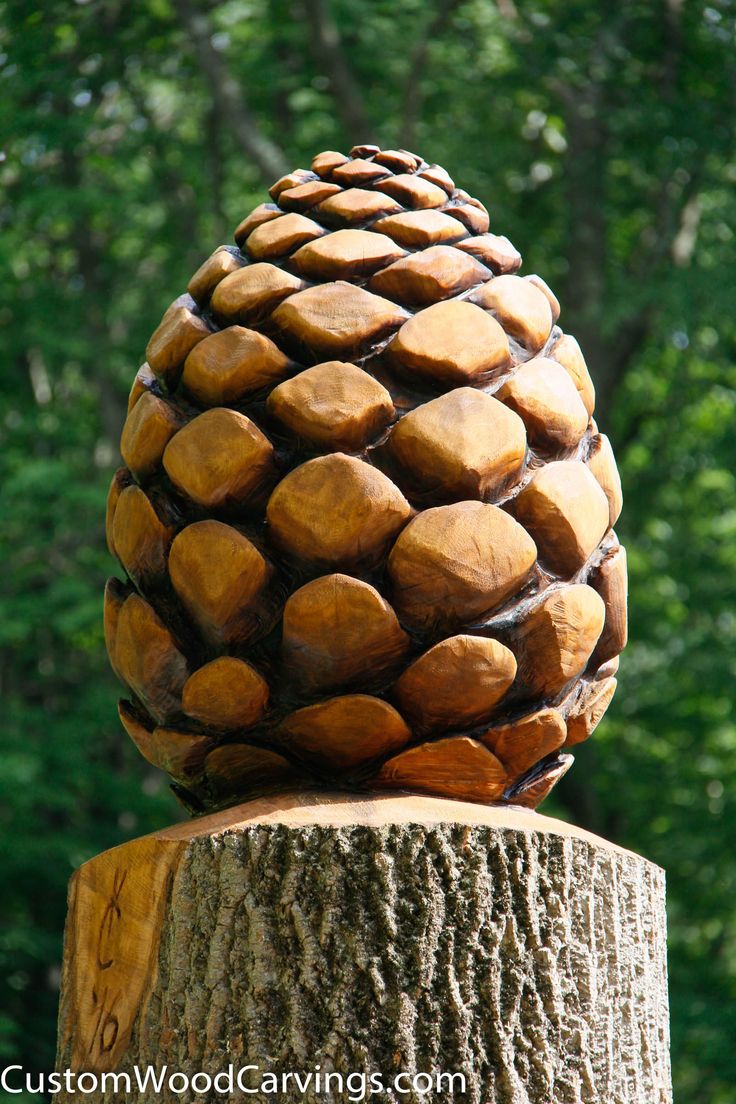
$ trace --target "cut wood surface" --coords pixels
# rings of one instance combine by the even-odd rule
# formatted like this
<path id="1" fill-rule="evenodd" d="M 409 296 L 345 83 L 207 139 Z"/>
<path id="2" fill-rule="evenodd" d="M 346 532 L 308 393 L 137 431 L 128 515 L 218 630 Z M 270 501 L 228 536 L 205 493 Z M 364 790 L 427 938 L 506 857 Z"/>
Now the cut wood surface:
<path id="1" fill-rule="evenodd" d="M 459 387 L 449 393 L 422 405 L 401 418 L 390 438 L 389 449 L 399 467 L 419 489 L 447 499 L 487 499 L 508 489 L 522 477 L 527 449 L 527 439 L 522 419 L 497 399 L 472 387 Z"/>
<path id="2" fill-rule="evenodd" d="M 407 667 L 393 688 L 393 694 L 403 714 L 413 722 L 417 732 L 469 727 L 488 718 L 514 681 L 517 664 L 512 652 L 496 640 L 462 634 L 448 638 L 431 648 Z"/>
<path id="3" fill-rule="evenodd" d="M 225 247 L 220 247 L 203 263 L 190 280 L 187 289 L 189 293 L 200 305 L 204 305 L 210 298 L 213 291 L 225 277 L 240 270 L 243 262 Z"/>
<path id="4" fill-rule="evenodd" d="M 414 210 L 440 207 L 446 203 L 447 197 L 445 190 L 420 176 L 406 173 L 388 177 L 377 182 L 375 187 L 395 199 L 404 206 Z"/>
<path id="5" fill-rule="evenodd" d="M 465 239 L 458 244 L 458 248 L 474 256 L 498 275 L 513 274 L 521 266 L 522 256 L 507 237 L 483 232 L 476 229 L 478 213 L 470 214 L 473 209 L 466 207 L 453 209 L 453 215 L 457 218 L 465 218 L 466 224 L 470 223 L 471 227 L 478 236 Z M 488 216 L 485 214 L 486 230 Z"/>
<path id="6" fill-rule="evenodd" d="M 269 566 L 261 554 L 248 538 L 229 525 L 213 520 L 193 523 L 181 531 L 173 541 L 169 556 L 169 567 L 172 583 L 180 600 L 205 637 L 218 644 L 247 640 L 257 631 L 261 623 L 258 601 L 269 579 Z"/>
<path id="7" fill-rule="evenodd" d="M 211 507 L 231 507 L 243 504 L 257 491 L 277 477 L 273 460 L 274 450 L 269 440 L 250 419 L 236 411 L 218 407 L 205 412 L 192 420 L 170 440 L 163 455 L 163 465 L 173 484 L 199 505 Z"/>
<path id="8" fill-rule="evenodd" d="M 411 248 L 423 248 L 437 244 L 452 244 L 468 236 L 468 231 L 463 224 L 449 215 L 439 211 L 429 209 L 386 216 L 375 225 L 383 234 L 387 235 L 404 247 Z"/>
<path id="9" fill-rule="evenodd" d="M 206 406 L 217 406 L 239 400 L 267 384 L 274 384 L 284 377 L 291 361 L 270 339 L 252 330 L 239 326 L 231 326 L 203 340 L 185 360 L 182 381 L 185 390 L 197 401 Z"/>
<path id="10" fill-rule="evenodd" d="M 373 154 L 375 162 L 386 166 L 396 173 L 414 172 L 418 169 L 421 163 L 421 159 L 405 150 L 395 150 L 391 149 L 379 150 Z"/>
<path id="11" fill-rule="evenodd" d="M 489 227 L 489 216 L 486 210 L 468 202 L 452 206 L 451 211 L 454 218 L 460 221 L 473 235 L 485 235 Z M 488 264 L 486 257 L 480 255 L 482 250 L 476 253 L 470 250 L 475 255 Z M 486 248 L 485 253 L 489 253 Z"/>
<path id="12" fill-rule="evenodd" d="M 573 380 L 589 415 L 593 414 L 595 403 L 595 389 L 579 344 L 573 336 L 568 334 L 562 334 L 551 349 L 550 356 L 563 365 Z"/>
<path id="13" fill-rule="evenodd" d="M 395 1073 L 434 1070 L 465 1073 L 466 1087 L 422 1096 L 389 1092 L 385 1099 L 474 1104 L 670 1104 L 663 874 L 655 865 L 571 825 L 527 811 L 418 796 L 287 793 L 168 828 L 102 854 L 79 869 L 70 886 L 56 1069 L 119 1071 L 150 1065 L 188 1073 L 254 1066 L 264 1071 L 343 1071 Z M 112 1088 L 88 1097 L 95 1104 L 119 1101 Z M 297 1099 L 316 1104 L 326 1097 L 309 1091 Z M 133 1104 L 150 1104 L 150 1094 L 132 1092 Z M 217 1098 L 207 1092 L 195 1099 L 204 1104 Z M 163 1092 L 163 1104 L 182 1098 Z M 240 1092 L 235 1100 L 259 1099 Z"/>
<path id="14" fill-rule="evenodd" d="M 340 356 L 358 352 L 368 344 L 399 328 L 407 317 L 407 313 L 395 304 L 386 299 L 343 281 L 338 281 L 299 292 L 287 299 L 273 312 L 273 323 L 284 333 L 313 352 L 330 356 Z"/>
<path id="15" fill-rule="evenodd" d="M 390 169 L 378 163 L 361 157 L 357 157 L 334 168 L 332 172 L 332 179 L 345 186 L 353 186 L 371 183 L 390 175 Z"/>
<path id="16" fill-rule="evenodd" d="M 373 277 L 369 283 L 370 289 L 408 306 L 426 306 L 454 296 L 492 277 L 491 271 L 472 257 L 448 245 L 436 245 L 394 262 Z"/>
<path id="17" fill-rule="evenodd" d="M 481 379 L 506 366 L 509 360 L 508 338 L 497 321 L 474 304 L 460 301 L 433 304 L 421 311 L 403 326 L 390 346 L 390 354 L 406 371 L 431 379 L 461 386 Z"/>
<path id="18" fill-rule="evenodd" d="M 617 545 L 606 552 L 600 563 L 591 572 L 589 583 L 602 597 L 605 607 L 605 623 L 594 654 L 594 658 L 600 665 L 617 656 L 626 644 L 628 636 L 627 585 L 627 572 L 626 553 L 623 547 Z"/>
<path id="19" fill-rule="evenodd" d="M 518 496 L 515 505 L 515 515 L 533 537 L 539 549 L 540 558 L 554 571 L 563 576 L 572 574 L 583 565 L 604 535 L 609 525 L 609 509 L 606 497 L 597 481 L 586 467 L 575 461 L 557 461 L 537 470 Z"/>
<path id="20" fill-rule="evenodd" d="M 144 392 L 134 405 L 126 420 L 121 437 L 121 454 L 130 471 L 138 478 L 144 480 L 152 474 L 162 457 L 168 442 L 182 425 L 182 419 L 178 411 L 150 392 Z"/>
<path id="21" fill-rule="evenodd" d="M 542 758 L 563 746 L 566 738 L 566 725 L 558 710 L 547 708 L 520 718 L 511 723 L 491 729 L 479 738 L 495 753 L 511 774 L 521 774 L 532 767 Z"/>
<path id="22" fill-rule="evenodd" d="M 189 673 L 186 659 L 178 649 L 170 632 L 149 604 L 137 594 L 131 594 L 120 607 L 114 632 L 113 649 L 116 667 L 123 679 L 156 718 L 163 721 L 171 714 L 178 712 L 182 687 Z"/>
<path id="23" fill-rule="evenodd" d="M 501 799 L 509 783 L 508 775 L 502 763 L 479 741 L 467 736 L 453 736 L 420 744 L 404 751 L 386 761 L 378 772 L 375 783 L 377 787 L 428 793 L 443 793 L 455 798 L 468 801 L 488 802 Z"/>
<path id="24" fill-rule="evenodd" d="M 209 784 L 219 803 L 232 802 L 237 793 L 254 792 L 287 786 L 294 781 L 294 772 L 290 763 L 278 752 L 245 743 L 221 745 L 208 753 L 204 764 Z"/>
<path id="25" fill-rule="evenodd" d="M 229 324 L 236 323 L 245 324 L 260 321 L 284 299 L 305 287 L 303 280 L 269 263 L 264 262 L 249 265 L 225 277 L 217 286 L 212 297 L 212 309 L 218 317 Z"/>
<path id="26" fill-rule="evenodd" d="M 312 170 L 320 176 L 330 176 L 333 170 L 341 165 L 346 163 L 349 159 L 346 155 L 336 151 L 325 151 L 313 157 L 312 164 Z"/>
<path id="27" fill-rule="evenodd" d="M 182 689 L 182 709 L 190 717 L 217 728 L 232 729 L 244 728 L 257 722 L 265 711 L 269 697 L 269 688 L 265 679 L 247 662 L 230 656 L 221 656 L 203 666 L 191 675 Z"/>
<path id="28" fill-rule="evenodd" d="M 614 526 L 619 517 L 624 503 L 620 476 L 609 439 L 605 434 L 597 434 L 593 439 L 587 462 L 588 466 L 603 489 L 609 502 L 610 516 L 610 525 Z"/>
<path id="29" fill-rule="evenodd" d="M 588 424 L 588 414 L 572 379 L 562 365 L 547 357 L 536 357 L 519 367 L 512 377 L 495 394 L 522 418 L 531 444 L 545 451 L 576 446 L 584 434 Z"/>
<path id="30" fill-rule="evenodd" d="M 446 192 L 448 196 L 452 196 L 456 189 L 455 183 L 448 173 L 443 167 L 436 164 L 432 164 L 425 168 L 421 168 L 418 174 L 420 177 L 440 187 Z"/>
<path id="31" fill-rule="evenodd" d="M 278 217 L 282 217 L 284 213 L 278 206 L 272 203 L 261 203 L 252 210 L 249 215 L 245 217 L 235 229 L 233 236 L 237 244 L 241 246 L 252 231 L 264 223 Z"/>
<path id="32" fill-rule="evenodd" d="M 524 278 L 542 291 L 551 306 L 553 324 L 557 322 L 560 316 L 561 310 L 561 306 L 557 297 L 543 278 L 536 274 L 527 274 Z"/>
<path id="33" fill-rule="evenodd" d="M 361 460 L 341 454 L 315 458 L 293 470 L 279 485 L 269 500 L 267 516 L 270 531 L 275 542 L 287 552 L 308 562 L 328 567 L 345 567 L 374 563 L 411 517 L 411 507 L 399 490 L 384 474 Z"/>
<path id="34" fill-rule="evenodd" d="M 513 275 L 501 275 L 485 284 L 473 297 L 473 301 L 491 311 L 507 332 L 521 343 L 532 353 L 538 352 L 548 339 L 552 325 L 552 310 L 548 298 L 542 291 L 527 280 Z"/>
<path id="35" fill-rule="evenodd" d="M 410 639 L 400 626 L 394 611 L 376 589 L 367 583 L 343 574 L 329 574 L 311 581 L 294 592 L 287 601 L 284 609 L 282 650 L 286 668 L 299 685 L 315 690 L 344 685 L 361 677 L 366 682 L 384 677 L 409 650 Z"/>
<path id="36" fill-rule="evenodd" d="M 403 718 L 386 702 L 370 695 L 354 694 L 339 696 L 296 711 L 286 718 L 280 728 L 287 746 L 301 754 L 307 761 L 323 765 L 335 762 L 344 770 L 389 754 L 409 742 L 411 733 Z"/>
<path id="37" fill-rule="evenodd" d="M 324 234 L 326 230 L 313 220 L 297 213 L 287 213 L 280 219 L 265 222 L 250 233 L 245 241 L 245 249 L 254 260 L 263 261 L 282 257 L 296 248 Z"/>
<path id="38" fill-rule="evenodd" d="M 287 210 L 308 211 L 318 203 L 341 191 L 340 186 L 317 180 L 311 180 L 283 190 L 279 196 L 279 204 Z"/>
<path id="39" fill-rule="evenodd" d="M 281 383 L 270 394 L 267 405 L 270 413 L 297 436 L 328 449 L 352 451 L 358 450 L 390 423 L 395 413 L 391 395 L 378 381 L 353 364 L 337 361 L 331 361 L 316 365 Z"/>
<path id="40" fill-rule="evenodd" d="M 207 324 L 188 307 L 177 300 L 166 311 L 160 324 L 150 339 L 146 348 L 146 359 L 153 372 L 165 380 L 167 384 L 174 385 L 178 380 L 184 360 L 196 345 L 207 337 L 211 332 Z M 195 305 L 193 299 L 189 298 L 191 306 Z"/>
<path id="41" fill-rule="evenodd" d="M 155 375 L 147 362 L 138 369 L 129 393 L 127 408 L 128 415 L 140 398 L 146 391 L 150 390 L 156 379 Z"/>
<path id="42" fill-rule="evenodd" d="M 552 591 L 533 607 L 519 630 L 517 655 L 520 676 L 531 690 L 550 697 L 562 690 L 567 682 L 583 671 L 601 634 L 605 616 L 605 608 L 602 599 L 590 586 L 579 584 Z"/>
<path id="43" fill-rule="evenodd" d="M 462 502 L 427 510 L 417 516 L 401 533 L 389 556 L 388 567 L 397 606 L 410 625 L 427 627 L 467 622 L 497 607 L 529 577 L 536 558 L 536 548 L 529 534 L 505 512 L 493 505 L 476 502 Z"/>
<path id="44" fill-rule="evenodd" d="M 292 257 L 291 262 L 298 272 L 307 277 L 326 278 L 337 280 L 348 280 L 355 277 L 368 277 L 379 268 L 390 265 L 404 256 L 404 251 L 390 238 L 376 232 L 345 228 L 301 247 Z"/>
<path id="45" fill-rule="evenodd" d="M 316 207 L 313 213 L 325 221 L 343 222 L 349 225 L 364 223 L 370 219 L 383 214 L 389 214 L 402 211 L 401 205 L 387 195 L 361 188 L 353 187 L 329 197 Z"/>
<path id="46" fill-rule="evenodd" d="M 580 699 L 570 712 L 567 719 L 567 737 L 564 747 L 573 746 L 589 738 L 602 718 L 616 690 L 617 682 L 616 678 L 607 678 L 584 687 Z"/>
<path id="47" fill-rule="evenodd" d="M 175 529 L 162 522 L 146 494 L 137 485 L 130 485 L 123 489 L 115 505 L 111 529 L 111 539 L 115 552 L 131 579 L 142 586 L 155 584 L 165 576 L 167 552 Z"/>

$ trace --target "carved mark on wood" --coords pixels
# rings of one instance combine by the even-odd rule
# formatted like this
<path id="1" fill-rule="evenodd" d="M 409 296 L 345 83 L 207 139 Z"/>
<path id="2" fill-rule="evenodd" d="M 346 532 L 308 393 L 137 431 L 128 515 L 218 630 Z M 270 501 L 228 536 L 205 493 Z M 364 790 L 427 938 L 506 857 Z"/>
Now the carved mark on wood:
<path id="1" fill-rule="evenodd" d="M 184 844 L 172 841 L 162 842 L 146 838 L 94 858 L 76 873 L 72 890 L 72 913 L 69 926 L 76 948 L 73 963 L 67 964 L 71 994 L 71 1014 L 67 1021 L 67 1037 L 71 1046 L 73 1069 L 99 1071 L 114 1070 L 129 1044 L 132 1032 L 156 980 L 160 921 L 171 890 L 171 884 Z"/>

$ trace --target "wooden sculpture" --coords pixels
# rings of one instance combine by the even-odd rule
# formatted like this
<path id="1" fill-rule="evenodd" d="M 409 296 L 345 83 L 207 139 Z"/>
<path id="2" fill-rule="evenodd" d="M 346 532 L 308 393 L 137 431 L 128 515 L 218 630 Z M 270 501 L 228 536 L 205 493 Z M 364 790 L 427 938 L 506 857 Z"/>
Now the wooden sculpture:
<path id="1" fill-rule="evenodd" d="M 590 735 L 612 698 L 619 653 L 626 642 L 626 561 L 613 529 L 621 508 L 621 487 L 610 445 L 593 420 L 594 389 L 579 345 L 558 327 L 559 303 L 540 276 L 518 276 L 522 258 L 507 238 L 490 232 L 486 207 L 454 185 L 446 171 L 405 151 L 358 145 L 348 156 L 330 151 L 279 181 L 234 232 L 237 245 L 217 248 L 166 312 L 134 382 L 120 449 L 125 463 L 112 480 L 108 506 L 108 540 L 127 577 L 107 584 L 105 633 L 112 666 L 131 693 L 119 706 L 122 723 L 147 760 L 171 774 L 175 791 L 192 812 L 224 807 L 256 794 L 300 787 L 415 791 L 478 802 L 536 806 L 573 762 L 567 750 Z"/>

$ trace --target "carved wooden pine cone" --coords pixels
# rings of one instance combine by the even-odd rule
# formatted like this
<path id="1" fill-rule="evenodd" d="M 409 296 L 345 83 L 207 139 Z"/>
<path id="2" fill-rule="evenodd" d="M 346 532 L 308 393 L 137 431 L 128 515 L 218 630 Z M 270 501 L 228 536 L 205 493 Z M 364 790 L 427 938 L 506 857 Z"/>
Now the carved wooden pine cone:
<path id="1" fill-rule="evenodd" d="M 127 577 L 107 584 L 105 622 L 111 664 L 133 697 L 119 706 L 123 724 L 148 761 L 171 773 L 178 795 L 193 811 L 224 806 L 260 792 L 298 785 L 421 791 L 477 801 L 537 806 L 573 761 L 564 750 L 589 737 L 613 696 L 619 652 L 626 642 L 626 556 L 612 530 L 621 509 L 620 482 L 609 442 L 593 421 L 594 389 L 578 343 L 557 326 L 560 305 L 541 277 L 517 275 L 522 258 L 507 239 L 490 232 L 486 207 L 455 186 L 445 170 L 405 151 L 360 145 L 348 156 L 328 151 L 280 181 L 235 231 L 236 247 L 222 246 L 202 265 L 156 329 L 134 383 L 120 449 L 125 463 L 111 482 L 107 538 Z"/>

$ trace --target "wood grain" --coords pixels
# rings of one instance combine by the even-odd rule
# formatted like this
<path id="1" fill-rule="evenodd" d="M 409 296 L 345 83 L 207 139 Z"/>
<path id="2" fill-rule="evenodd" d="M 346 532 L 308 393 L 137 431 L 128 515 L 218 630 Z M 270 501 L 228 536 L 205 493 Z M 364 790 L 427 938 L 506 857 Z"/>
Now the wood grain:
<path id="1" fill-rule="evenodd" d="M 531 444 L 545 451 L 574 448 L 584 435 L 588 424 L 588 413 L 570 375 L 558 362 L 546 357 L 536 357 L 520 366 L 507 382 L 496 392 L 497 396 L 522 418 Z"/>
<path id="2" fill-rule="evenodd" d="M 392 696 L 402 714 L 409 719 L 417 733 L 468 728 L 489 718 L 512 684 L 516 673 L 517 665 L 513 653 L 499 642 L 491 639 L 460 633 L 436 644 L 407 667 L 392 689 Z"/>
<path id="3" fill-rule="evenodd" d="M 563 576 L 568 576 L 581 568 L 609 528 L 609 511 L 608 502 L 599 484 L 585 466 L 575 461 L 555 461 L 537 470 L 518 496 L 515 503 L 515 516 L 533 537 L 539 549 L 540 557 L 553 571 Z"/>
<path id="4" fill-rule="evenodd" d="M 140 397 L 128 415 L 122 433 L 120 448 L 121 454 L 130 471 L 140 480 L 145 480 L 153 474 L 160 462 L 167 444 L 183 423 L 183 419 L 178 410 L 147 390 Z"/>
<path id="5" fill-rule="evenodd" d="M 494 397 L 470 387 L 459 387 L 445 395 L 425 403 L 403 416 L 391 435 L 388 447 L 406 481 L 417 489 L 447 501 L 467 499 L 487 500 L 501 495 L 521 479 L 524 469 L 527 451 L 527 439 L 524 424 L 519 416 Z"/>
<path id="6" fill-rule="evenodd" d="M 252 231 L 261 225 L 275 218 L 282 217 L 284 213 L 276 204 L 266 202 L 258 205 L 239 223 L 233 235 L 237 244 L 241 246 Z"/>
<path id="7" fill-rule="evenodd" d="M 560 338 L 555 342 L 550 351 L 550 356 L 563 365 L 573 380 L 589 415 L 593 414 L 595 406 L 595 388 L 578 342 L 572 335 L 562 334 Z"/>
<path id="8" fill-rule="evenodd" d="M 201 307 L 208 302 L 213 292 L 225 277 L 240 270 L 243 262 L 226 247 L 221 246 L 205 260 L 189 281 L 187 291 Z"/>
<path id="9" fill-rule="evenodd" d="M 248 663 L 233 656 L 221 656 L 197 669 L 189 678 L 182 688 L 182 709 L 190 717 L 206 725 L 226 730 L 246 728 L 255 724 L 265 713 L 269 699 L 269 687 L 267 681 Z"/>
<path id="10" fill-rule="evenodd" d="M 374 224 L 378 230 L 406 248 L 424 249 L 431 245 L 444 244 L 453 244 L 468 236 L 468 230 L 464 225 L 448 213 L 430 209 L 425 210 L 405 212 L 384 217 Z"/>
<path id="11" fill-rule="evenodd" d="M 291 264 L 297 272 L 308 278 L 338 280 L 348 280 L 366 278 L 379 269 L 389 265 L 405 255 L 405 251 L 390 238 L 380 233 L 356 229 L 346 229 L 333 232 L 325 237 L 302 246 L 292 257 Z"/>
<path id="12" fill-rule="evenodd" d="M 114 665 L 124 682 L 128 685 L 156 719 L 163 722 L 179 711 L 183 686 L 189 673 L 186 659 L 178 648 L 170 631 L 148 603 L 137 594 L 131 594 L 120 608 L 114 642 Z"/>
<path id="13" fill-rule="evenodd" d="M 400 535 L 389 556 L 388 567 L 396 607 L 409 625 L 425 629 L 463 624 L 495 608 L 521 587 L 530 574 L 536 559 L 536 547 L 527 532 L 506 513 L 493 505 L 476 502 L 462 502 L 453 505 L 429 509 L 418 515 Z"/>
<path id="14" fill-rule="evenodd" d="M 394 756 L 383 765 L 376 779 L 377 788 L 403 789 L 446 795 L 465 801 L 491 801 L 500 799 L 508 783 L 506 772 L 499 760 L 481 742 L 466 736 L 449 737 L 418 745 Z"/>
<path id="15" fill-rule="evenodd" d="M 483 285 L 473 296 L 473 302 L 492 312 L 507 333 L 514 337 L 532 353 L 537 353 L 547 341 L 552 327 L 552 310 L 548 298 L 542 291 L 527 280 L 513 275 L 501 275 Z"/>
<path id="16" fill-rule="evenodd" d="M 388 177 L 377 182 L 375 188 L 389 195 L 404 206 L 413 210 L 440 207 L 446 203 L 447 197 L 445 190 L 423 177 L 407 173 Z"/>
<path id="17" fill-rule="evenodd" d="M 300 278 L 270 263 L 253 263 L 226 276 L 215 288 L 211 303 L 212 309 L 218 319 L 228 324 L 252 324 L 265 319 L 282 300 L 307 286 Z"/>
<path id="18" fill-rule="evenodd" d="M 556 695 L 571 680 L 583 671 L 597 642 L 604 624 L 605 608 L 600 596 L 588 585 L 577 584 L 553 590 L 535 604 L 519 628 L 515 652 L 519 666 L 519 674 L 531 692 L 547 696 Z"/>
<path id="19" fill-rule="evenodd" d="M 309 368 L 274 388 L 267 401 L 268 411 L 295 435 L 323 448 L 336 451 L 357 451 L 388 426 L 395 416 L 394 405 L 389 391 L 370 375 L 349 362 L 330 361 Z"/>
<path id="20" fill-rule="evenodd" d="M 604 491 L 609 504 L 609 525 L 614 526 L 620 515 L 623 505 L 623 495 L 620 477 L 609 439 L 605 434 L 597 434 L 592 440 L 587 462 L 589 468 Z"/>
<path id="21" fill-rule="evenodd" d="M 196 315 L 189 306 L 176 300 L 166 311 L 160 324 L 154 332 L 146 347 L 146 359 L 152 371 L 170 386 L 175 386 L 181 373 L 181 368 L 187 356 L 197 344 L 206 338 L 211 332 L 205 321 Z M 189 299 L 190 304 L 194 306 L 194 299 Z"/>
<path id="22" fill-rule="evenodd" d="M 320 224 L 305 216 L 297 213 L 289 213 L 276 220 L 270 220 L 255 228 L 245 240 L 244 248 L 255 261 L 264 261 L 280 258 L 293 252 L 307 242 L 319 237 L 326 232 Z"/>
<path id="23" fill-rule="evenodd" d="M 521 717 L 510 723 L 490 729 L 479 738 L 502 762 L 510 775 L 517 776 L 522 774 L 543 758 L 563 746 L 566 739 L 566 724 L 560 713 L 556 709 L 545 708 Z"/>
<path id="24" fill-rule="evenodd" d="M 165 578 L 168 550 L 176 528 L 162 521 L 149 498 L 137 485 L 133 484 L 123 489 L 117 502 L 112 523 L 112 542 L 115 553 L 131 579 L 139 586 L 154 586 Z"/>
<path id="25" fill-rule="evenodd" d="M 573 746 L 588 739 L 592 734 L 604 715 L 614 695 L 618 681 L 614 678 L 609 678 L 601 681 L 592 683 L 585 687 L 582 694 L 569 713 L 567 719 L 567 737 L 564 747 Z"/>
<path id="26" fill-rule="evenodd" d="M 390 346 L 390 355 L 405 370 L 420 377 L 460 386 L 478 382 L 490 376 L 509 363 L 508 339 L 499 323 L 479 307 L 465 301 L 451 301 L 432 305 L 419 312 L 401 328 Z"/>
<path id="27" fill-rule="evenodd" d="M 379 680 L 395 667 L 409 649 L 410 639 L 401 628 L 392 608 L 373 586 L 344 574 L 329 574 L 307 583 L 289 597 L 284 607 L 282 649 L 285 668 L 298 684 L 313 690 L 342 686 L 361 678 L 366 683 Z"/>
<path id="28" fill-rule="evenodd" d="M 290 749 L 322 765 L 332 764 L 340 770 L 347 770 L 388 754 L 405 745 L 411 739 L 411 732 L 400 714 L 384 700 L 365 694 L 353 694 L 335 697 L 296 711 L 285 718 L 280 729 L 281 734 Z"/>
<path id="29" fill-rule="evenodd" d="M 186 846 L 184 842 L 147 837 L 104 854 L 79 869 L 70 886 L 64 967 L 65 979 L 60 1046 L 70 1046 L 70 1059 L 74 1069 L 114 1070 L 127 1051 L 134 1023 L 144 1012 L 147 999 L 157 984 L 157 953 L 162 920 L 171 891 L 171 878 Z"/>
<path id="30" fill-rule="evenodd" d="M 219 406 L 235 402 L 267 385 L 276 383 L 285 376 L 290 366 L 290 360 L 270 339 L 253 330 L 235 325 L 222 330 L 201 342 L 186 359 L 182 377 L 183 386 L 195 400 L 206 406 Z"/>
<path id="31" fill-rule="evenodd" d="M 132 1069 L 134 1065 L 209 1072 L 255 1063 L 263 1069 L 308 1070 L 316 1064 L 342 1070 L 466 1069 L 468 1104 L 507 1104 L 509 1082 L 536 1104 L 554 1100 L 583 1104 L 620 1099 L 632 1104 L 670 1104 L 663 873 L 645 861 L 573 826 L 518 808 L 500 808 L 424 796 L 291 793 L 176 826 L 99 856 L 77 872 L 72 884 L 65 950 L 60 1045 L 55 1069 Z M 123 970 L 126 986 L 115 1010 L 117 1030 L 114 1048 L 91 1045 L 99 1036 L 88 1007 L 91 985 Z M 114 949 L 116 965 L 100 972 L 96 959 L 100 930 L 104 963 Z M 537 1040 L 530 1053 L 519 1048 L 519 1038 Z M 591 1044 L 580 1048 L 581 1031 Z"/>
<path id="32" fill-rule="evenodd" d="M 171 545 L 169 557 L 169 568 L 172 584 L 180 600 L 205 637 L 217 645 L 231 644 L 249 639 L 264 629 L 261 599 L 271 574 L 270 566 L 252 542 L 235 528 L 214 520 L 193 523 L 181 530 Z"/>
<path id="33" fill-rule="evenodd" d="M 400 212 L 402 208 L 400 204 L 386 194 L 356 187 L 352 187 L 330 197 L 318 205 L 313 212 L 317 217 L 325 221 L 342 223 L 350 226 L 363 223 L 380 215 Z"/>
<path id="34" fill-rule="evenodd" d="M 174 485 L 190 499 L 199 505 L 211 508 L 231 508 L 243 505 L 273 484 L 278 474 L 271 442 L 250 418 L 234 410 L 218 407 L 202 413 L 177 432 L 169 442 L 162 457 L 164 469 Z"/>
<path id="35" fill-rule="evenodd" d="M 593 568 L 588 579 L 589 584 L 599 593 L 605 604 L 605 623 L 593 656 L 593 663 L 597 666 L 615 658 L 624 648 L 628 640 L 627 581 L 627 561 L 625 549 L 616 545 L 605 552 L 602 561 Z"/>
<path id="36" fill-rule="evenodd" d="M 492 277 L 490 270 L 472 257 L 459 251 L 452 246 L 439 244 L 431 246 L 420 252 L 412 254 L 385 267 L 369 281 L 369 289 L 407 306 L 418 307 L 430 305 L 455 296 Z"/>
<path id="37" fill-rule="evenodd" d="M 267 509 L 267 520 L 271 537 L 281 549 L 307 563 L 332 568 L 372 565 L 385 553 L 387 547 L 412 515 L 411 507 L 399 490 L 386 476 L 362 460 L 339 453 L 311 460 L 295 469 L 281 481 L 270 498 Z"/>
<path id="38" fill-rule="evenodd" d="M 496 275 L 512 274 L 517 271 L 521 264 L 521 255 L 508 239 L 504 236 L 487 233 L 477 230 L 474 225 L 469 226 L 477 236 L 470 237 L 459 243 L 457 247 L 463 251 L 468 253 L 483 263 Z M 452 215 L 457 218 L 468 218 L 468 207 L 461 209 L 452 209 Z M 472 215 L 469 220 L 471 225 L 473 221 Z M 487 214 L 485 219 L 487 231 Z"/>
<path id="39" fill-rule="evenodd" d="M 274 325 L 289 337 L 306 347 L 314 354 L 337 357 L 357 353 L 368 344 L 398 329 L 407 318 L 407 313 L 386 299 L 343 281 L 337 281 L 299 292 L 283 302 L 272 314 Z"/>

